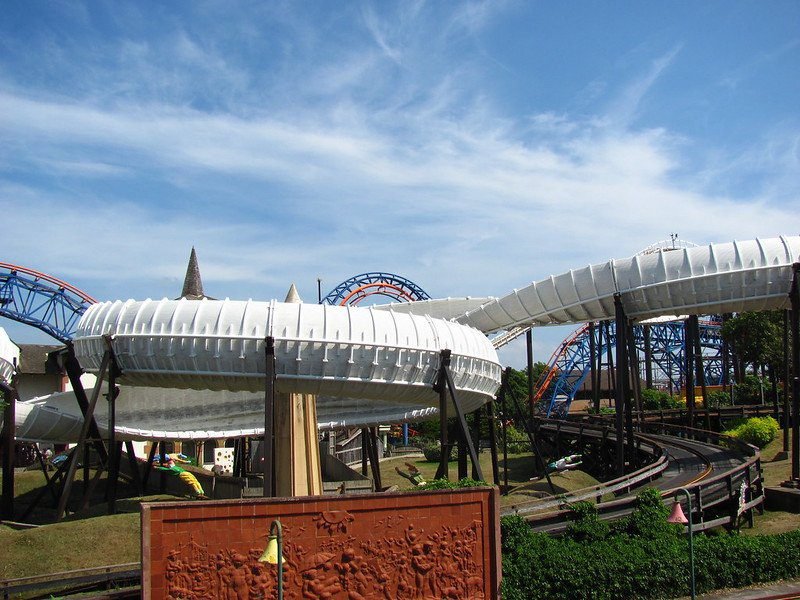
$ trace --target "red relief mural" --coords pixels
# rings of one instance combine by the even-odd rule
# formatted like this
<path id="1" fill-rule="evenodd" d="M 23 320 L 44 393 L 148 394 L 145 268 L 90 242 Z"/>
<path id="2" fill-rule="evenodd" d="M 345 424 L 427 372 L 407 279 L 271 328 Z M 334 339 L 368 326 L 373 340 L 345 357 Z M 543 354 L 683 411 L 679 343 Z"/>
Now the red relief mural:
<path id="1" fill-rule="evenodd" d="M 321 498 L 149 504 L 142 508 L 144 598 L 250 600 L 277 598 L 277 566 L 259 561 L 266 546 L 271 521 L 278 518 L 283 526 L 283 579 L 285 599 L 363 600 L 375 598 L 388 600 L 481 599 L 497 598 L 499 587 L 499 525 L 497 490 L 485 488 L 475 490 Z"/>

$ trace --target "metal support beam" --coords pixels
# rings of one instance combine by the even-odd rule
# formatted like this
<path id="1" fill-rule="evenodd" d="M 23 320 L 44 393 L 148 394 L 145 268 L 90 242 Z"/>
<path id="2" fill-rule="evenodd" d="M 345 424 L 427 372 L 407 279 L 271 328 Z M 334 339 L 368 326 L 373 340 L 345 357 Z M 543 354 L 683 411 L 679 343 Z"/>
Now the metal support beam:
<path id="1" fill-rule="evenodd" d="M 116 385 L 116 379 L 121 373 L 116 358 L 111 338 L 106 337 L 105 340 L 110 359 L 108 378 L 109 379 L 107 396 L 108 404 L 108 418 L 109 422 L 108 431 L 108 449 L 109 453 L 107 498 L 108 502 L 108 515 L 116 514 L 116 499 L 121 449 L 117 442 L 115 429 L 116 423 L 116 399 L 119 394 L 119 389 Z"/>
<path id="2" fill-rule="evenodd" d="M 125 442 L 127 456 L 128 456 L 129 465 L 137 494 L 139 496 L 143 495 L 143 491 L 142 478 L 138 462 L 136 458 L 134 446 L 132 441 L 129 440 Z"/>
<path id="3" fill-rule="evenodd" d="M 440 357 L 441 362 L 434 389 L 439 395 L 439 413 L 440 435 L 440 460 L 435 477 L 437 479 L 449 479 L 449 467 L 448 462 L 450 454 L 450 446 L 448 438 L 448 412 L 447 395 L 445 375 L 443 364 L 445 360 L 449 363 L 450 357 L 450 350 L 442 350 Z"/>
<path id="4" fill-rule="evenodd" d="M 46 482 L 46 486 L 51 493 L 54 502 L 58 503 L 58 496 L 56 492 L 55 487 L 51 478 L 49 475 L 47 465 L 39 449 L 38 444 L 33 444 L 36 456 L 43 474 Z"/>
<path id="5" fill-rule="evenodd" d="M 500 483 L 497 446 L 496 422 L 495 407 L 495 400 L 486 403 L 486 415 L 488 426 L 489 439 L 491 456 L 493 484 L 499 487 Z"/>
<path id="6" fill-rule="evenodd" d="M 616 357 L 617 367 L 615 397 L 616 453 L 616 474 L 621 477 L 625 471 L 625 428 L 624 424 L 626 399 L 627 363 L 626 357 L 627 353 L 625 335 L 627 328 L 626 318 L 620 295 L 616 293 L 614 297 L 616 326 Z"/>
<path id="7" fill-rule="evenodd" d="M 595 322 L 590 322 L 588 326 L 589 340 L 589 351 L 590 373 L 590 377 L 592 392 L 592 404 L 595 414 L 599 414 L 600 406 L 600 398 L 598 382 L 598 370 L 595 359 L 597 351 L 595 340 Z"/>
<path id="8" fill-rule="evenodd" d="M 700 383 L 703 402 L 703 406 L 705 414 L 705 430 L 711 430 L 710 419 L 710 414 L 708 402 L 708 395 L 705 377 L 705 371 L 703 363 L 703 356 L 700 335 L 700 330 L 699 321 L 697 315 L 693 315 L 689 317 L 692 322 L 692 340 L 694 347 L 695 370 L 697 379 Z"/>
<path id="9" fill-rule="evenodd" d="M 463 434 L 461 431 L 457 431 L 457 464 L 458 480 L 465 479 L 468 475 L 468 466 L 466 442 Z"/>
<path id="10" fill-rule="evenodd" d="M 265 338 L 265 372 L 266 380 L 265 385 L 264 432 L 263 497 L 274 497 L 276 488 L 275 479 L 275 444 L 274 437 L 275 407 L 275 354 L 274 339 L 271 335 Z"/>
<path id="11" fill-rule="evenodd" d="M 789 355 L 789 332 L 791 316 L 791 311 L 787 309 L 783 311 L 783 371 L 784 375 L 783 386 L 783 451 L 788 453 L 790 446 L 790 437 L 789 433 L 791 424 L 790 401 L 791 373 Z"/>
<path id="12" fill-rule="evenodd" d="M 635 408 L 636 414 L 637 425 L 640 430 L 641 426 L 642 415 L 641 398 L 641 387 L 640 366 L 634 333 L 632 324 L 628 324 L 626 331 L 628 344 L 628 348 L 629 391 L 633 393 L 626 396 L 628 403 L 628 409 Z M 633 432 L 632 427 L 628 433 L 628 439 L 629 447 L 633 448 Z M 627 416 L 629 411 L 625 411 Z M 630 424 L 632 426 L 632 418 Z"/>
<path id="13" fill-rule="evenodd" d="M 0 383 L 4 404 L 3 411 L 2 446 L 2 504 L 0 508 L 0 518 L 7 520 L 14 520 L 14 473 L 15 451 L 15 407 L 16 395 L 13 388 L 4 383 Z"/>
<path id="14" fill-rule="evenodd" d="M 361 429 L 361 442 L 362 450 L 361 471 L 362 475 L 367 476 L 368 472 L 368 464 L 369 450 L 368 445 L 369 444 L 367 427 Z"/>
<path id="15" fill-rule="evenodd" d="M 78 463 L 78 458 L 82 455 L 92 423 L 94 423 L 94 412 L 111 360 L 111 354 L 109 350 L 106 350 L 102 358 L 94 389 L 88 404 L 77 445 L 72 455 L 69 465 L 64 485 L 57 509 L 56 520 L 59 521 L 63 518 L 66 508 Z"/>
<path id="16" fill-rule="evenodd" d="M 532 328 L 529 328 L 526 333 L 526 346 L 527 368 L 528 394 L 527 401 L 529 418 L 533 418 L 534 413 L 533 392 L 533 388 L 534 384 L 533 379 L 533 339 Z"/>
<path id="17" fill-rule="evenodd" d="M 539 448 L 534 431 L 534 424 L 532 420 L 529 420 L 527 414 L 522 409 L 516 397 L 508 386 L 510 372 L 510 368 L 506 368 L 504 380 L 506 383 L 506 396 L 510 397 L 516 410 L 516 418 L 524 423 L 524 429 L 528 437 L 531 448 L 553 494 L 557 493 L 549 474 L 546 463 Z M 505 479 L 507 487 L 507 474 L 508 468 L 507 459 L 507 455 L 503 455 L 506 459 L 506 477 Z"/>
<path id="18" fill-rule="evenodd" d="M 800 263 L 794 263 L 793 268 L 793 277 L 790 295 L 791 306 L 792 368 L 792 479 L 797 483 L 800 479 L 800 381 L 798 381 L 800 373 L 800 293 L 798 275 L 800 268 Z"/>
<path id="19" fill-rule="evenodd" d="M 650 325 L 643 325 L 644 348 L 645 362 L 645 371 L 646 389 L 652 389 L 653 387 L 652 352 L 651 341 L 651 332 Z"/>
<path id="20" fill-rule="evenodd" d="M 102 441 L 94 416 L 87 417 L 89 401 L 80 378 L 83 373 L 83 370 L 75 354 L 73 344 L 70 342 L 66 344 L 66 352 L 63 356 L 63 366 L 73 388 L 74 393 L 84 418 L 88 418 L 90 422 L 89 425 L 88 436 L 99 456 L 102 463 L 107 465 L 108 459 L 108 453 Z"/>
<path id="21" fill-rule="evenodd" d="M 379 460 L 377 444 L 378 438 L 377 431 L 377 427 L 367 427 L 369 441 L 368 444 L 370 466 L 376 493 L 383 490 Z"/>
<path id="22" fill-rule="evenodd" d="M 504 370 L 501 380 L 500 398 L 501 406 L 501 422 L 503 450 L 503 483 L 504 481 L 503 493 L 506 494 L 509 488 L 508 479 L 508 457 L 507 434 L 507 425 L 508 415 L 506 399 L 508 382 L 510 374 L 510 367 Z"/>
<path id="23" fill-rule="evenodd" d="M 153 442 L 150 449 L 145 467 L 144 472 L 142 479 L 142 483 L 143 491 L 147 491 L 147 486 L 150 475 L 152 473 L 153 463 L 155 455 L 158 445 L 156 442 Z"/>
<path id="24" fill-rule="evenodd" d="M 449 350 L 445 350 L 448 354 L 448 360 L 443 362 L 442 367 L 444 371 L 451 401 L 455 409 L 458 424 L 459 424 L 462 436 L 466 444 L 472 465 L 472 471 L 477 476 L 476 479 L 480 481 L 484 480 L 476 449 L 469 431 L 464 412 L 456 395 L 456 389 L 449 368 Z"/>
<path id="25" fill-rule="evenodd" d="M 449 368 L 451 357 L 451 350 L 445 349 L 440 352 L 440 381 L 442 376 L 444 386 L 440 389 L 440 393 L 449 391 L 449 396 L 455 410 L 461 438 L 465 442 L 473 468 L 473 473 L 477 475 L 478 480 L 483 480 L 483 476 L 477 454 L 466 420 L 465 415 L 456 394 L 456 389 Z M 446 469 L 446 461 L 448 457 L 443 454 L 442 461 L 440 467 L 444 464 Z M 440 410 L 442 405 L 446 406 L 446 397 L 444 402 L 440 402 Z"/>
<path id="26" fill-rule="evenodd" d="M 685 386 L 687 413 L 687 426 L 693 429 L 694 425 L 695 384 L 694 367 L 693 321 L 692 317 L 685 319 L 684 334 L 685 374 Z"/>

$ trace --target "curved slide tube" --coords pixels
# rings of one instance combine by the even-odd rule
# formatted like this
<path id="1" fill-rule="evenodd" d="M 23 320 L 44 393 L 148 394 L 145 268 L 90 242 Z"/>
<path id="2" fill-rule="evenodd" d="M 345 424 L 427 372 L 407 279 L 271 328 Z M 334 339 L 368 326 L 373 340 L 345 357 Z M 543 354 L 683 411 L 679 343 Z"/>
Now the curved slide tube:
<path id="1" fill-rule="evenodd" d="M 451 371 L 462 409 L 469 413 L 491 399 L 499 386 L 501 371 L 494 348 L 480 331 L 441 319 L 376 309 L 312 304 L 199 300 L 98 303 L 89 308 L 79 323 L 74 343 L 79 360 L 88 371 L 98 370 L 105 348 L 104 335 L 110 335 L 122 374 L 118 380 L 122 391 L 117 399 L 116 430 L 121 439 L 201 439 L 263 435 L 265 368 L 264 337 L 275 337 L 276 389 L 282 393 L 316 393 L 319 429 L 368 426 L 382 423 L 417 421 L 436 415 L 439 395 L 433 391 L 442 349 L 452 350 Z M 72 391 L 19 404 L 18 438 L 74 440 L 79 430 L 80 417 Z M 103 401 L 96 408 L 96 417 L 101 430 L 107 421 Z"/>
<path id="2" fill-rule="evenodd" d="M 627 318 L 639 321 L 669 314 L 704 314 L 779 309 L 787 306 L 792 277 L 792 266 L 800 255 L 800 236 L 784 236 L 779 238 L 759 239 L 661 251 L 592 265 L 533 283 L 467 313 L 456 320 L 489 333 L 522 325 L 538 326 L 588 322 L 614 318 L 614 296 L 619 293 Z"/>

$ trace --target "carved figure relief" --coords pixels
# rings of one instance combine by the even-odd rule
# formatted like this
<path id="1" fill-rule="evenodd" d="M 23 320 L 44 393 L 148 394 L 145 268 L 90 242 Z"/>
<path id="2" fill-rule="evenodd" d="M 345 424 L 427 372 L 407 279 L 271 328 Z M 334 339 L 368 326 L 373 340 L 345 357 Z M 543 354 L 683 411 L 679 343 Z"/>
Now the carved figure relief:
<path id="1" fill-rule="evenodd" d="M 478 521 L 459 527 L 442 525 L 431 531 L 415 526 L 410 519 L 404 519 L 403 528 L 394 518 L 391 527 L 387 519 L 379 529 L 384 537 L 358 539 L 346 531 L 356 517 L 345 511 L 326 511 L 314 517 L 318 530 L 328 531 L 330 537 L 315 544 L 313 553 L 305 543 L 314 543 L 304 528 L 284 525 L 284 598 L 295 600 L 365 600 L 375 598 L 387 600 L 479 600 L 484 598 L 483 559 L 480 548 L 482 524 Z M 226 600 L 261 600 L 277 598 L 277 566 L 258 561 L 264 548 L 251 548 L 246 554 L 229 548 L 211 552 L 208 547 L 191 541 L 168 552 L 165 571 L 167 599 L 172 600 L 197 600 L 211 598 Z"/>

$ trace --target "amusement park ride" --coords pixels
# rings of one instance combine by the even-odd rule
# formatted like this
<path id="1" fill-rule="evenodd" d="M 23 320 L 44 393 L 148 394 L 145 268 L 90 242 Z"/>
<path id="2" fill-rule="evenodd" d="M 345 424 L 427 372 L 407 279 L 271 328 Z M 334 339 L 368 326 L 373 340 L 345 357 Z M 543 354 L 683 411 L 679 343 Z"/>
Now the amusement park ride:
<path id="1" fill-rule="evenodd" d="M 543 414 L 563 417 L 582 382 L 607 367 L 616 372 L 618 380 L 630 380 L 627 369 L 641 353 L 649 363 L 645 372 L 655 372 L 676 389 L 695 378 L 686 375 L 694 353 L 706 382 L 722 382 L 726 372 L 717 319 L 698 321 L 697 316 L 788 307 L 800 259 L 800 236 L 787 236 L 697 247 L 655 248 L 647 253 L 577 269 L 533 283 L 499 298 L 432 299 L 415 283 L 391 273 L 368 272 L 343 281 L 317 304 L 200 299 L 99 302 L 65 282 L 23 267 L 0 263 L 0 315 L 41 329 L 65 344 L 83 369 L 120 386 L 118 416 L 112 408 L 101 428 L 123 439 L 196 439 L 222 434 L 259 436 L 274 426 L 266 415 L 263 427 L 252 425 L 270 394 L 316 397 L 320 427 L 362 426 L 433 418 L 441 407 L 463 415 L 492 400 L 500 385 L 501 369 L 490 333 L 508 332 L 503 341 L 537 326 L 572 323 L 583 324 L 556 352 L 534 398 Z M 64 394 L 18 404 L 18 431 L 28 431 L 28 439 L 59 440 L 87 435 L 87 411 L 68 410 Z M 79 377 L 71 377 L 75 392 L 67 393 L 71 402 L 94 405 L 103 387 L 99 383 L 89 397 L 80 390 Z M 212 416 L 203 429 L 174 417 L 192 412 L 201 416 L 206 408 Z M 373 294 L 407 303 L 365 308 L 359 304 Z M 617 404 L 626 404 L 624 386 L 617 386 Z M 154 414 L 164 423 L 140 425 Z M 684 318 L 692 333 L 685 334 Z"/>

